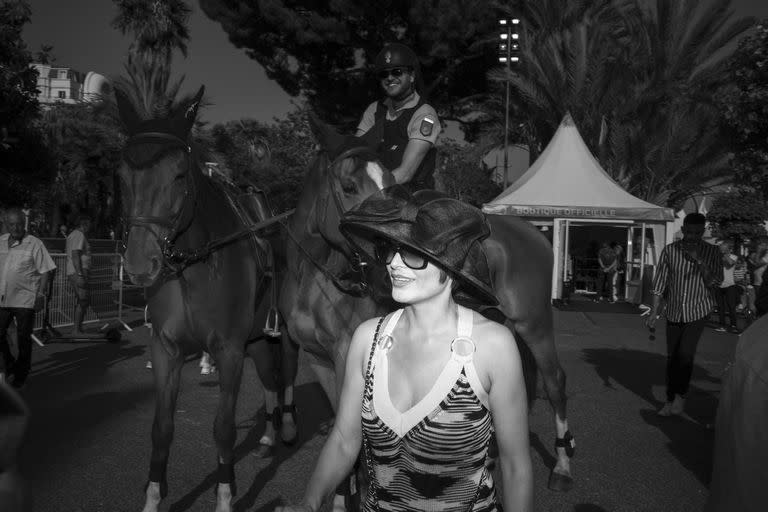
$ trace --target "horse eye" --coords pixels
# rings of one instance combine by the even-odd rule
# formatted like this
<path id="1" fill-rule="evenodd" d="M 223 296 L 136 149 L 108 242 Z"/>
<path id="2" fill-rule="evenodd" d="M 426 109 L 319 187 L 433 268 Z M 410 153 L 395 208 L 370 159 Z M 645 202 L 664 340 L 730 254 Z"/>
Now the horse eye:
<path id="1" fill-rule="evenodd" d="M 357 193 L 357 188 L 356 184 L 352 181 L 348 180 L 346 180 L 342 182 L 342 190 L 347 194 L 353 194 Z"/>

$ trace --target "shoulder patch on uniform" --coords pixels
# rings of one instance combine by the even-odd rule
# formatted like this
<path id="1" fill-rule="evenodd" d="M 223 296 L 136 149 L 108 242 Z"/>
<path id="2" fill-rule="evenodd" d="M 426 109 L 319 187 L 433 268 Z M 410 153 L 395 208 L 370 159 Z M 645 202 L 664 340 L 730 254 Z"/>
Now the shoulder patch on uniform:
<path id="1" fill-rule="evenodd" d="M 424 117 L 421 123 L 420 128 L 420 133 L 424 136 L 430 136 L 433 130 L 435 121 L 429 117 Z"/>

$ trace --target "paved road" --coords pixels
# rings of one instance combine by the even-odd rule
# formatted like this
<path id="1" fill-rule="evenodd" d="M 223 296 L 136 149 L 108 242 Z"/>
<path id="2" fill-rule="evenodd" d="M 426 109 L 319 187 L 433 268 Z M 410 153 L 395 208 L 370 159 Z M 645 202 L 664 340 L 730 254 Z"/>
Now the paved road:
<path id="1" fill-rule="evenodd" d="M 713 435 L 704 425 L 713 422 L 722 374 L 734 351 L 738 337 L 706 330 L 700 345 L 688 405 L 689 418 L 660 419 L 654 414 L 662 399 L 665 355 L 664 336 L 650 342 L 637 314 L 617 305 L 614 311 L 556 311 L 558 350 L 568 376 L 569 420 L 578 443 L 574 466 L 577 486 L 568 494 L 555 494 L 545 489 L 549 468 L 553 463 L 553 422 L 547 402 L 538 399 L 530 416 L 537 511 L 574 512 L 700 511 L 706 499 Z M 147 356 L 148 329 L 139 327 L 119 344 L 55 344 L 35 349 L 33 372 L 24 394 L 34 413 L 30 433 L 23 451 L 23 471 L 33 486 L 36 512 L 116 512 L 141 510 L 150 449 L 149 433 L 153 414 L 152 373 L 144 368 Z M 277 504 L 298 500 L 323 442 L 322 427 L 331 417 L 330 408 L 307 365 L 302 358 L 297 390 L 302 442 L 290 449 L 282 447 L 272 454 L 262 454 L 257 443 L 264 425 L 262 394 L 252 362 L 246 363 L 238 408 L 237 476 L 240 493 L 235 503 L 237 511 L 270 511 Z M 195 360 L 185 366 L 169 472 L 170 493 L 163 510 L 212 512 L 215 457 L 212 423 L 217 397 L 217 376 L 201 376 Z"/>

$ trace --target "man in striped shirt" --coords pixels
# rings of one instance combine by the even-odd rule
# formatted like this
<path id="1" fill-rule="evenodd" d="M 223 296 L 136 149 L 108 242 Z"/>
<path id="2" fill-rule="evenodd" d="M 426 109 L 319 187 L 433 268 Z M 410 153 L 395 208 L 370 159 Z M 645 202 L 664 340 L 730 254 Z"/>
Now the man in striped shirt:
<path id="1" fill-rule="evenodd" d="M 693 212 L 685 217 L 682 230 L 684 238 L 669 245 L 662 251 L 654 279 L 652 308 L 646 322 L 648 328 L 653 328 L 665 302 L 664 313 L 667 319 L 666 328 L 667 352 L 666 391 L 667 401 L 657 414 L 663 416 L 677 415 L 683 412 L 685 395 L 688 389 L 693 367 L 693 361 L 697 345 L 708 317 L 715 307 L 715 290 L 722 281 L 723 271 L 720 252 L 718 248 L 701 240 L 705 230 L 705 216 Z"/>

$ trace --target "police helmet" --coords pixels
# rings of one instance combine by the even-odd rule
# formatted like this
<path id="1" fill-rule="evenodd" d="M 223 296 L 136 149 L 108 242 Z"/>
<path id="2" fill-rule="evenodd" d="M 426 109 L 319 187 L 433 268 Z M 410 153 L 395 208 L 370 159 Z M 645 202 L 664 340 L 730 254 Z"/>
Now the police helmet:
<path id="1" fill-rule="evenodd" d="M 374 61 L 375 65 L 375 70 L 378 71 L 398 67 L 409 67 L 415 70 L 419 68 L 419 62 L 415 53 L 406 45 L 399 43 L 387 43 L 379 53 Z"/>

